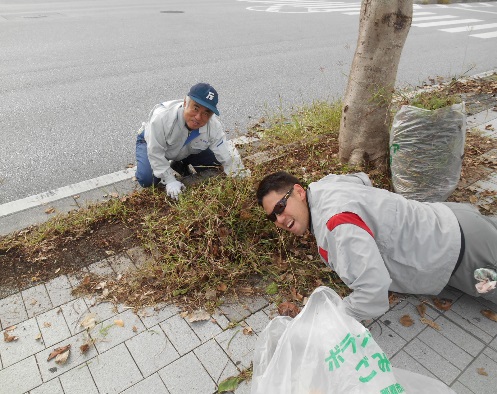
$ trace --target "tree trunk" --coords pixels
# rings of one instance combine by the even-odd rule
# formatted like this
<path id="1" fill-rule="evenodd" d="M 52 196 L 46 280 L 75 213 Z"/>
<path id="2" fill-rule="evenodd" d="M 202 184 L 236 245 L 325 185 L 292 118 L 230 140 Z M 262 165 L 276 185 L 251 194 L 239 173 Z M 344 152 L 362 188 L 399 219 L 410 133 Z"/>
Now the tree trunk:
<path id="1" fill-rule="evenodd" d="M 387 161 L 389 134 L 389 110 L 401 53 L 412 21 L 413 5 L 413 0 L 363 0 L 361 7 L 359 36 L 346 91 L 344 98 L 339 137 L 339 154 L 341 161 L 356 165 L 368 164 L 377 167 L 385 166 Z"/>

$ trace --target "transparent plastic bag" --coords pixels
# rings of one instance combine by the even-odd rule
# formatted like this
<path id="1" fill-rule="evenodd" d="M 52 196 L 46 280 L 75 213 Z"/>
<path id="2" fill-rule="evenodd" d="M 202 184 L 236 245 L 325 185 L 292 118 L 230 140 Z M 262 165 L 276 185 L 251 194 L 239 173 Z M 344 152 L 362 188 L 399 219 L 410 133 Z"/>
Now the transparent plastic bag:
<path id="1" fill-rule="evenodd" d="M 312 294 L 303 310 L 293 319 L 286 317 L 275 317 L 259 336 L 254 353 L 251 394 L 279 393 L 290 394 L 376 393 L 380 394 L 407 393 L 427 393 L 448 394 L 456 394 L 442 383 L 430 378 L 409 372 L 392 368 L 389 360 L 366 328 L 353 318 L 345 314 L 342 299 L 331 289 L 323 286 L 317 288 Z"/>
<path id="2" fill-rule="evenodd" d="M 390 135 L 390 161 L 393 185 L 395 192 L 407 198 L 420 201 L 433 202 L 445 201 L 455 189 L 460 178 L 465 143 L 466 123 L 466 117 L 464 113 L 464 103 L 434 110 L 428 110 L 410 106 L 402 106 L 395 116 Z"/>

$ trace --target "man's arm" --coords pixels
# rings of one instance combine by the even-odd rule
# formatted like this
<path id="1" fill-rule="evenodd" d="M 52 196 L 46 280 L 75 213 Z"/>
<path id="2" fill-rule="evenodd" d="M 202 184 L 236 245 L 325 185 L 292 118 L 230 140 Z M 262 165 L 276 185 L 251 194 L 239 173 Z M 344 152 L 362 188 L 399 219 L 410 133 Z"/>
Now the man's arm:
<path id="1" fill-rule="evenodd" d="M 148 157 L 155 177 L 160 178 L 165 184 L 175 181 L 174 170 L 171 169 L 169 161 L 166 157 L 166 142 L 163 124 L 160 114 L 154 114 L 146 127 L 150 128 L 148 135 L 147 148 Z"/>
<path id="2" fill-rule="evenodd" d="M 343 223 L 326 232 L 329 250 L 328 255 L 337 273 L 344 282 L 353 292 L 348 296 L 344 298 L 345 312 L 359 321 L 376 317 L 387 311 L 389 306 L 388 291 L 391 279 L 372 235 L 368 227 L 361 227 L 355 224 Z M 354 215 L 360 220 L 359 216 Z"/>

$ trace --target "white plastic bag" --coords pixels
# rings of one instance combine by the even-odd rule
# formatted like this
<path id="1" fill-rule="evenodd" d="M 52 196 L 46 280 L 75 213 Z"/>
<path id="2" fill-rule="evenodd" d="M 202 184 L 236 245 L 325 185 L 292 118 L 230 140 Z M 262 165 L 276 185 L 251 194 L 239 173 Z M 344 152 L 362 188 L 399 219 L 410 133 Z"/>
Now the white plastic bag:
<path id="1" fill-rule="evenodd" d="M 427 202 L 438 202 L 445 201 L 455 189 L 460 179 L 465 142 L 466 124 L 466 116 L 464 112 L 464 103 L 434 110 L 428 110 L 410 106 L 403 106 L 395 115 L 390 135 L 390 160 L 393 186 L 396 193 L 400 194 L 407 198 Z"/>
<path id="2" fill-rule="evenodd" d="M 403 379 L 399 381 L 394 373 L 389 360 L 364 326 L 344 312 L 342 299 L 332 290 L 326 287 L 319 287 L 312 294 L 303 310 L 293 319 L 286 317 L 277 317 L 271 321 L 259 337 L 254 354 L 251 394 L 283 393 L 288 394 L 376 393 L 380 394 L 415 393 L 421 392 L 408 390 L 403 381 L 412 388 L 418 386 L 420 378 L 426 393 L 454 393 L 447 386 L 435 380 L 405 371 L 399 372 Z"/>

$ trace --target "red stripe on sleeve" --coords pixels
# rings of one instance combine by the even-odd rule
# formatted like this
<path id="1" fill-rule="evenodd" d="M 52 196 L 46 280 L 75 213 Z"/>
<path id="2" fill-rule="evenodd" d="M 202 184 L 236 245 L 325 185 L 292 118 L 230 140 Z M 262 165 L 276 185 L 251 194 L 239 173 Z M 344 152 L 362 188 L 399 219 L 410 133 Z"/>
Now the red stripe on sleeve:
<path id="1" fill-rule="evenodd" d="M 342 212 L 331 217 L 327 223 L 327 228 L 331 231 L 341 224 L 352 224 L 357 226 L 367 231 L 374 239 L 374 235 L 371 230 L 366 224 L 357 214 L 350 212 Z"/>
<path id="2" fill-rule="evenodd" d="M 318 249 L 319 253 L 326 262 L 328 262 L 328 252 L 324 249 L 320 247 Z"/>

